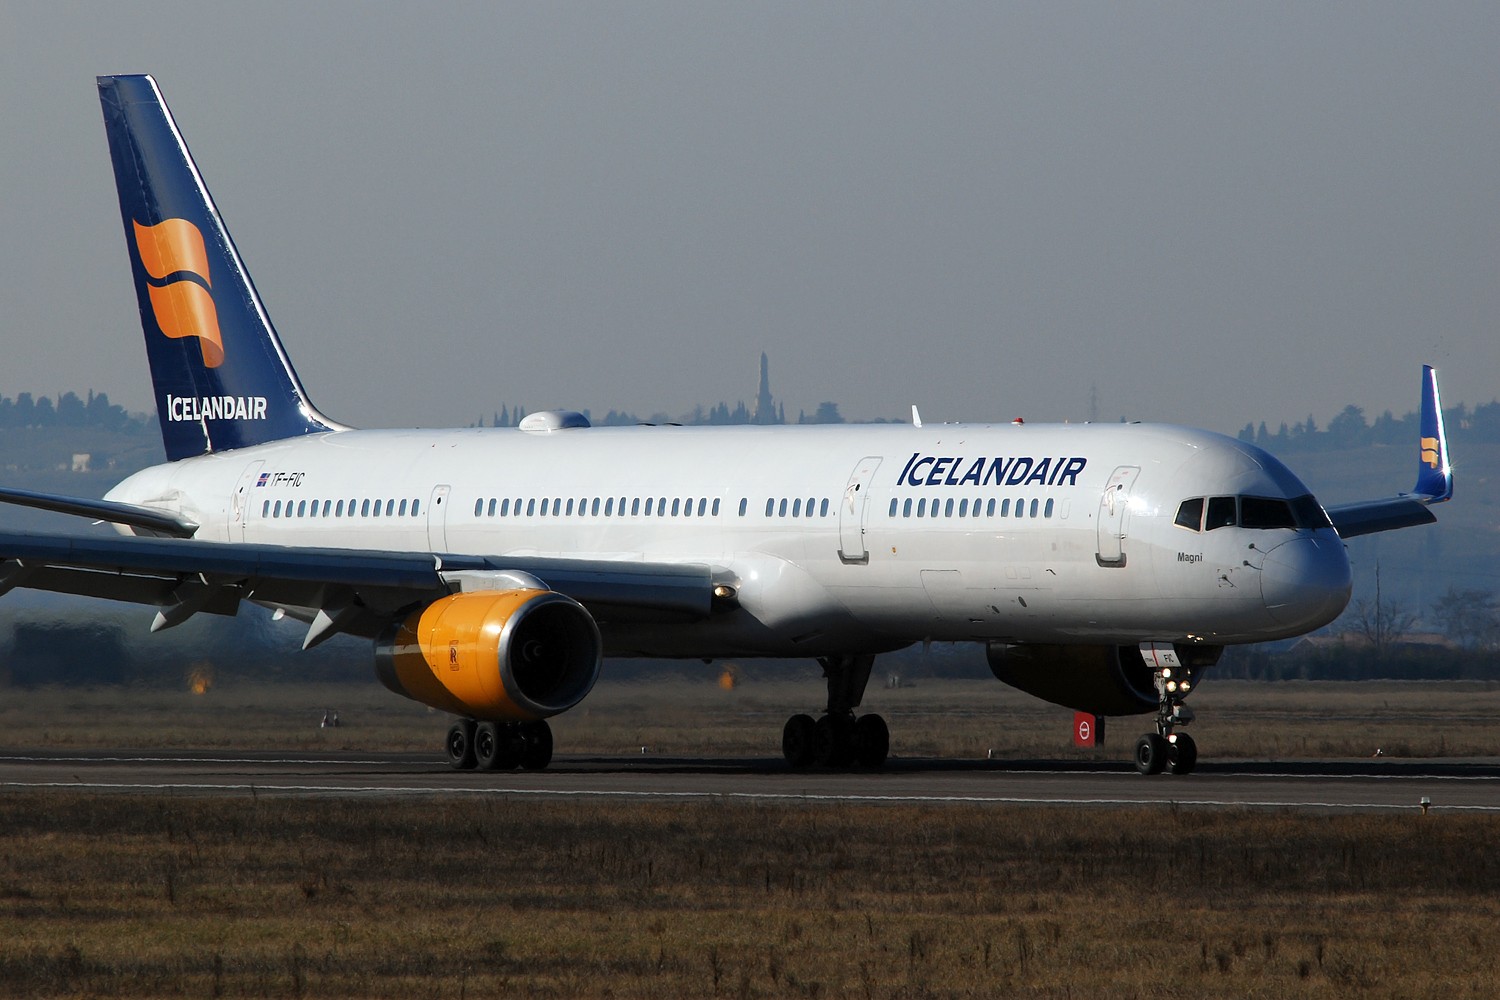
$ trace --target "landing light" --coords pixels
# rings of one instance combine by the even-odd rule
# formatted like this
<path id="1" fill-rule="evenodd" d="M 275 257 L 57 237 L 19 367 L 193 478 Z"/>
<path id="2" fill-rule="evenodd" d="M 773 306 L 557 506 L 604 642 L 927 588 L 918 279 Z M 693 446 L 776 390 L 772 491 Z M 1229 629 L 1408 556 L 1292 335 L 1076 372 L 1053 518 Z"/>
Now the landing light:
<path id="1" fill-rule="evenodd" d="M 1164 668 L 1162 671 L 1163 678 L 1169 679 L 1172 677 L 1172 673 L 1171 668 Z"/>
<path id="2" fill-rule="evenodd" d="M 1166 685 L 1167 692 L 1175 692 L 1178 690 L 1178 686 L 1177 682 L 1173 681 L 1168 681 Z"/>

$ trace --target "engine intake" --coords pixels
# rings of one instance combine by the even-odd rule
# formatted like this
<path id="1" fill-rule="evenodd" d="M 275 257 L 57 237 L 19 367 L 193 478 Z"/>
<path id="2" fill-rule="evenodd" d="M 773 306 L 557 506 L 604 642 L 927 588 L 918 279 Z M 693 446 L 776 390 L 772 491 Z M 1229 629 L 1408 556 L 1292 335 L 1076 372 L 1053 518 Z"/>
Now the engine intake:
<path id="1" fill-rule="evenodd" d="M 1141 714 L 1157 710 L 1158 700 L 1151 672 L 1136 648 L 1110 646 L 1014 645 L 991 643 L 986 653 L 993 674 L 1003 682 L 1049 702 L 1077 710 L 1105 716 Z"/>
<path id="2" fill-rule="evenodd" d="M 602 641 L 596 624 L 580 603 L 553 591 L 523 589 L 458 594 L 443 598 L 389 627 L 376 643 L 376 674 L 389 690 L 424 704 L 470 718 L 494 721 L 530 721 L 555 715 L 576 706 L 592 689 L 602 664 Z"/>
<path id="3" fill-rule="evenodd" d="M 987 659 L 995 677 L 1005 683 L 1054 704 L 1102 716 L 1136 715 L 1157 711 L 1159 702 L 1152 669 L 1135 646 L 1014 645 L 992 642 L 987 647 Z M 1224 647 L 1203 645 L 1177 646 L 1176 651 L 1183 664 L 1196 672 L 1215 665 Z"/>

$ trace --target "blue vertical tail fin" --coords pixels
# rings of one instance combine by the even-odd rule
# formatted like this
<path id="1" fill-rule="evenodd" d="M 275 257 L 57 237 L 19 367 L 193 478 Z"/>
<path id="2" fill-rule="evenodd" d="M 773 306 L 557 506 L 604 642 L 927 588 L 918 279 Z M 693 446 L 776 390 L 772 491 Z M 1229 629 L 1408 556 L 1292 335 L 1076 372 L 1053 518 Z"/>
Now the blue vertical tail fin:
<path id="1" fill-rule="evenodd" d="M 1422 371 L 1422 391 L 1420 409 L 1420 432 L 1418 478 L 1413 493 L 1428 503 L 1442 502 L 1452 498 L 1453 492 L 1453 479 L 1435 369 L 1424 364 Z"/>
<path id="2" fill-rule="evenodd" d="M 314 409 L 294 371 L 225 226 L 153 78 L 143 75 L 99 76 L 98 85 L 167 459 L 174 460 L 307 434 L 343 429 Z"/>

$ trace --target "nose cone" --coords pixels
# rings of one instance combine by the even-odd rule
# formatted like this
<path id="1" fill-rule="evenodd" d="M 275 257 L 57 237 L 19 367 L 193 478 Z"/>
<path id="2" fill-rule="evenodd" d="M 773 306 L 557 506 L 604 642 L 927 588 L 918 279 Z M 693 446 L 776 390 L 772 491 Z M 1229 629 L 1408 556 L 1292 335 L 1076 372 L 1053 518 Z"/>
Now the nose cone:
<path id="1" fill-rule="evenodd" d="M 1262 563 L 1261 579 L 1264 605 L 1272 618 L 1289 629 L 1289 635 L 1311 631 L 1334 620 L 1346 607 L 1352 588 L 1351 571 L 1342 541 L 1331 530 L 1301 535 L 1270 550 Z"/>

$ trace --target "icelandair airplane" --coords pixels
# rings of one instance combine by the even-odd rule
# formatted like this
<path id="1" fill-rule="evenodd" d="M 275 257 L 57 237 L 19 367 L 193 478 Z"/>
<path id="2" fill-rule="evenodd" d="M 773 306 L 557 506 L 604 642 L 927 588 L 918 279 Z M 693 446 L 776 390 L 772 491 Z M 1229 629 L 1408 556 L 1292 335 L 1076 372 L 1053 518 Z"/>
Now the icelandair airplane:
<path id="1" fill-rule="evenodd" d="M 202 614 L 233 615 L 245 600 L 307 624 L 304 649 L 340 633 L 372 638 L 376 675 L 392 691 L 455 715 L 445 752 L 456 769 L 544 768 L 553 754 L 547 718 L 580 704 L 595 683 L 604 656 L 816 658 L 828 680 L 824 712 L 790 716 L 781 743 L 791 766 L 882 765 L 889 752 L 889 730 L 878 714 L 857 715 L 875 655 L 929 640 L 979 643 L 998 679 L 1054 703 L 1099 715 L 1154 714 L 1154 726 L 1135 746 L 1141 773 L 1190 773 L 1197 758 L 1184 699 L 1228 645 L 1294 637 L 1329 623 L 1347 606 L 1352 580 L 1343 538 L 1435 521 L 1428 506 L 1452 497 L 1452 480 L 1434 372 L 1423 368 L 1418 478 L 1411 494 L 1325 509 L 1281 462 L 1255 446 L 1214 433 L 1159 424 L 969 425 L 891 426 L 593 428 L 578 412 L 533 412 L 518 429 L 352 430 L 322 415 L 303 388 L 153 78 L 111 75 L 98 83 L 168 463 L 133 474 L 100 501 L 6 489 L 0 500 L 109 521 L 123 536 L 0 533 L 0 593 L 24 587 L 156 606 L 153 632 Z"/>

